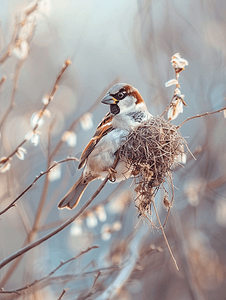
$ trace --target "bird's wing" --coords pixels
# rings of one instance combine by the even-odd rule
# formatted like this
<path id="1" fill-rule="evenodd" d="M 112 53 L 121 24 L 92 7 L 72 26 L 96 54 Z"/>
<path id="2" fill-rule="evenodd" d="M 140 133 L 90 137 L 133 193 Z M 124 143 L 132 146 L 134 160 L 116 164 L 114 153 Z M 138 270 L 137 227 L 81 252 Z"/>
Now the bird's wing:
<path id="1" fill-rule="evenodd" d="M 79 169 L 83 167 L 87 158 L 93 150 L 97 144 L 101 139 L 101 138 L 114 129 L 112 125 L 112 120 L 113 116 L 111 113 L 107 113 L 106 115 L 98 126 L 94 135 L 84 150 L 81 156 L 80 161 L 78 168 Z"/>

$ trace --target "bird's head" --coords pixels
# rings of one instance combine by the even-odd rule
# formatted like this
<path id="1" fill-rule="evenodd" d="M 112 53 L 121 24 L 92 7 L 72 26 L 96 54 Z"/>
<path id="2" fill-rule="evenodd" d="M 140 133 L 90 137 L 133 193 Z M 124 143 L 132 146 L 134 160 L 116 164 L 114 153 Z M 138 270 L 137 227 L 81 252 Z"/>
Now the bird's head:
<path id="1" fill-rule="evenodd" d="M 132 111 L 136 111 L 138 108 L 143 109 L 141 108 L 146 108 L 146 106 L 142 97 L 136 88 L 128 84 L 122 83 L 118 83 L 111 87 L 105 96 L 100 102 L 106 104 L 110 105 L 110 111 L 115 115 L 119 113 L 128 113 Z"/>

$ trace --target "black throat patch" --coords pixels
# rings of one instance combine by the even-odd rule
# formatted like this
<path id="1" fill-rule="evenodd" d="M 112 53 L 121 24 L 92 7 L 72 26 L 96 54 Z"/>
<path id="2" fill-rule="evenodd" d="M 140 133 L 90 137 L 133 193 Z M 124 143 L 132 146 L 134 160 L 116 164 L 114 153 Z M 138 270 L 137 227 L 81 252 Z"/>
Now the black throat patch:
<path id="1" fill-rule="evenodd" d="M 110 112 L 115 115 L 119 113 L 120 111 L 120 109 L 118 105 L 116 104 L 111 104 L 110 107 Z"/>

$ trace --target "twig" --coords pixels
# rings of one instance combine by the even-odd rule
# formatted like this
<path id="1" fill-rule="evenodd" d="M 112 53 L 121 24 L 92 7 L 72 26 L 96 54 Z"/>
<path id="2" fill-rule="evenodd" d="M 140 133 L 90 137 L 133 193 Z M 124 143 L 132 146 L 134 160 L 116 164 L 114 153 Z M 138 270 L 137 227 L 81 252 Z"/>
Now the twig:
<path id="1" fill-rule="evenodd" d="M 164 228 L 166 224 L 169 217 L 171 207 L 171 205 L 168 209 L 166 218 L 162 227 Z"/>
<path id="2" fill-rule="evenodd" d="M 91 289 L 92 290 L 95 288 L 97 281 L 101 274 L 101 273 L 99 270 L 98 273 L 97 273 L 94 281 Z"/>
<path id="3" fill-rule="evenodd" d="M 108 175 L 99 187 L 91 197 L 82 207 L 77 213 L 64 223 L 60 226 L 50 233 L 41 238 L 34 242 L 24 247 L 10 256 L 3 260 L 0 264 L 0 269 L 18 257 L 19 257 L 25 253 L 41 244 L 55 235 L 64 229 L 69 225 L 82 214 L 85 210 L 92 202 L 94 200 L 104 187 L 108 181 L 109 175 Z"/>
<path id="4" fill-rule="evenodd" d="M 47 277 L 51 276 L 53 274 L 59 269 L 66 264 L 76 259 L 90 251 L 90 250 L 99 248 L 99 246 L 95 245 L 96 246 L 92 246 L 88 248 L 87 249 L 82 251 L 76 256 L 71 258 L 64 262 L 61 262 L 59 266 L 57 267 L 52 271 L 51 271 Z"/>
<path id="5" fill-rule="evenodd" d="M 14 30 L 10 44 L 8 46 L 6 51 L 0 59 L 0 64 L 2 64 L 11 56 L 13 45 L 14 44 L 17 37 L 17 36 L 19 29 L 19 18 L 17 15 L 15 18 L 15 23 Z"/>
<path id="6" fill-rule="evenodd" d="M 1 129 L 5 121 L 12 110 L 15 106 L 15 95 L 18 87 L 18 83 L 19 75 L 21 69 L 24 62 L 25 61 L 19 61 L 17 64 L 16 68 L 15 73 L 14 81 L 12 94 L 10 104 L 8 108 L 3 116 L 1 121 L 0 124 L 0 129 Z M 1 81 L 1 85 L 4 81 L 3 80 L 4 76 Z M 6 77 L 5 78 L 6 80 Z"/>
<path id="7" fill-rule="evenodd" d="M 171 57 L 171 62 L 175 72 L 175 76 L 176 78 L 173 83 L 174 85 L 176 81 L 176 85 L 175 87 L 173 96 L 170 102 L 167 106 L 164 111 L 161 115 L 160 117 L 161 117 L 172 107 L 174 107 L 175 111 L 173 112 L 171 117 L 167 117 L 169 121 L 175 118 L 176 118 L 174 114 L 178 114 L 178 112 L 176 112 L 176 108 L 178 107 L 178 100 L 180 100 L 183 104 L 184 106 L 188 106 L 187 105 L 183 98 L 185 97 L 180 94 L 179 74 L 184 70 L 186 65 L 188 65 L 188 63 L 186 60 L 182 59 L 181 58 L 179 52 Z M 167 87 L 173 84 L 170 84 L 168 85 L 166 82 L 166 87 Z M 183 66 L 181 65 L 181 61 L 183 61 Z"/>
<path id="8" fill-rule="evenodd" d="M 50 93 L 47 100 L 47 101 L 46 105 L 45 103 L 42 109 L 39 113 L 39 118 L 37 121 L 36 125 L 33 127 L 32 132 L 34 133 L 37 129 L 39 126 L 39 121 L 44 115 L 47 108 L 53 99 L 54 96 L 57 90 L 59 85 L 59 81 L 60 81 L 64 73 L 68 67 L 71 63 L 72 62 L 68 59 L 67 59 L 64 64 L 55 82 L 51 92 Z M 13 152 L 4 159 L 4 163 L 5 163 L 15 155 L 20 147 L 24 145 L 28 140 L 29 139 L 24 139 L 16 148 Z M 2 124 L 4 120 L 1 120 L 0 126 L 0 128 Z M 4 117 L 3 119 L 5 118 L 5 115 Z"/>
<path id="9" fill-rule="evenodd" d="M 201 114 L 195 115 L 197 116 L 190 117 L 183 121 L 180 125 L 176 126 L 178 130 L 183 124 L 184 124 L 188 121 L 189 121 L 196 118 L 200 118 L 204 116 L 210 115 L 221 112 L 225 110 L 226 110 L 226 107 L 225 107 L 223 108 L 222 108 L 218 110 L 212 112 L 208 112 Z"/>
<path id="10" fill-rule="evenodd" d="M 50 182 L 49 181 L 48 176 L 45 176 L 45 178 L 44 182 L 40 199 L 37 210 L 35 216 L 32 229 L 28 236 L 28 243 L 31 243 L 38 229 L 39 225 L 41 219 L 44 206 L 46 201 L 49 185 Z M 51 132 L 52 126 L 50 126 L 49 130 L 48 135 L 47 160 L 47 170 L 50 166 L 51 162 L 50 156 L 51 138 Z"/>
<path id="11" fill-rule="evenodd" d="M 164 229 L 161 223 L 156 207 L 154 201 L 152 201 L 152 202 L 155 212 L 157 218 L 160 226 L 160 228 L 164 237 L 165 241 L 171 256 L 177 270 L 179 270 L 176 260 L 174 257 L 173 253 L 172 252 L 166 236 L 164 230 Z"/>
<path id="12" fill-rule="evenodd" d="M 81 251 L 77 256 L 71 258 L 64 262 L 61 262 L 58 267 L 57 267 L 49 273 L 49 274 L 42 278 L 38 280 L 33 281 L 32 283 L 27 285 L 12 292 L 17 293 L 18 293 L 24 290 L 27 290 L 33 286 L 40 283 L 41 282 L 45 280 L 52 275 L 63 266 L 68 263 L 74 260 L 75 260 L 81 256 L 94 249 L 96 249 L 100 247 L 96 245 L 90 247 L 85 250 Z"/>
<path id="13" fill-rule="evenodd" d="M 26 10 L 27 11 L 23 10 L 15 17 L 15 21 L 14 32 L 13 32 L 11 40 L 5 52 L 0 59 L 0 65 L 6 62 L 6 61 L 12 54 L 13 49 L 21 38 L 20 35 L 20 31 L 22 27 L 26 24 L 28 16 L 30 15 L 37 10 L 38 6 L 38 2 L 40 2 L 40 0 L 37 0 L 36 3 L 33 3 L 33 6 Z M 31 39 L 33 34 L 34 25 L 33 23 L 33 27 L 29 35 L 25 40 L 27 40 L 29 43 Z"/>
<path id="14" fill-rule="evenodd" d="M 78 160 L 78 159 L 74 157 L 69 157 L 71 158 L 67 158 L 60 161 L 56 162 L 45 171 L 40 173 L 26 189 L 14 200 L 3 210 L 0 213 L 0 215 L 4 214 L 7 211 L 12 207 L 17 205 L 14 204 L 36 183 L 36 181 L 37 181 L 44 175 L 50 172 L 51 170 L 52 169 L 58 165 L 58 164 L 63 163 L 67 161 L 74 160 Z"/>
<path id="15" fill-rule="evenodd" d="M 64 288 L 59 298 L 57 299 L 60 300 L 64 297 L 63 296 L 69 288 L 66 288 L 65 290 Z"/>
<path id="16" fill-rule="evenodd" d="M 3 78 L 0 80 L 0 90 L 2 86 L 5 81 L 6 81 L 7 77 L 5 75 L 1 77 Z"/>
<path id="17" fill-rule="evenodd" d="M 84 278 L 87 276 L 94 275 L 100 272 L 101 272 L 101 275 L 105 275 L 105 272 L 108 271 L 108 273 L 112 274 L 112 272 L 119 269 L 119 266 L 117 265 L 113 265 L 105 268 L 97 269 L 83 273 L 75 274 L 69 274 L 56 276 L 52 276 L 48 278 L 47 277 L 45 281 L 43 280 L 39 281 L 33 284 L 38 284 L 42 283 L 42 286 L 40 287 L 44 287 L 52 282 L 54 283 L 55 282 L 59 283 L 59 280 L 61 280 L 65 282 L 71 280 Z M 26 286 L 21 289 L 15 290 L 8 290 L 0 289 L 0 295 L 3 294 L 6 296 L 6 295 L 15 294 L 19 296 L 24 293 L 28 294 L 27 287 L 28 286 Z"/>
<path id="18" fill-rule="evenodd" d="M 178 82 L 175 87 L 173 97 L 172 97 L 170 102 L 166 107 L 162 114 L 161 113 L 160 117 L 164 117 L 163 116 L 169 109 L 171 105 L 174 98 L 176 89 L 180 87 L 179 82 Z M 179 78 L 179 72 L 178 74 L 175 70 L 175 75 L 177 82 Z"/>
<path id="19" fill-rule="evenodd" d="M 15 270 L 19 264 L 22 258 L 23 258 L 22 256 L 20 257 L 11 264 L 9 268 L 8 268 L 6 273 L 4 275 L 3 279 L 2 279 L 0 284 L 2 285 L 0 286 L 5 286 L 5 285 Z M 23 247 L 25 247 L 27 244 L 27 242 L 26 239 L 22 246 Z"/>

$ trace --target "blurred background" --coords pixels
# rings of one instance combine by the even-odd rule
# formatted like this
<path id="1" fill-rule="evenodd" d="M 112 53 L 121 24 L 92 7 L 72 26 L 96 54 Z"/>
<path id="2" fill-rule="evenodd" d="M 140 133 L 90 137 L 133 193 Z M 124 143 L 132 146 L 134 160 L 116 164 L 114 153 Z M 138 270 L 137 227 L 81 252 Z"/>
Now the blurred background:
<path id="1" fill-rule="evenodd" d="M 172 123 L 179 124 L 188 117 L 201 113 L 213 111 L 225 106 L 226 76 L 226 2 L 222 0 L 210 1 L 145 0 L 129 1 L 51 0 L 29 1 L 4 0 L 0 2 L 0 133 L 0 158 L 12 155 L 10 162 L 0 174 L 0 211 L 5 208 L 32 183 L 36 176 L 43 172 L 54 162 L 73 156 L 79 157 L 109 107 L 99 104 L 102 96 L 115 82 L 126 82 L 136 87 L 144 98 L 150 112 L 156 116 L 162 113 L 173 96 L 174 87 L 165 88 L 165 82 L 175 77 L 170 61 L 172 54 L 179 52 L 190 63 L 180 77 L 181 91 L 188 106 Z M 175 191 L 174 205 L 165 227 L 165 232 L 180 270 L 176 271 L 160 229 L 154 229 L 146 221 L 139 219 L 135 206 L 132 180 L 118 184 L 107 184 L 92 204 L 76 221 L 50 239 L 1 268 L 0 273 L 1 288 L 0 299 L 159 299 L 169 300 L 212 299 L 224 300 L 226 293 L 225 283 L 226 271 L 226 202 L 225 187 L 226 179 L 225 166 L 226 160 L 225 119 L 222 113 L 192 120 L 182 126 L 181 132 L 196 160 L 187 153 L 187 163 L 173 172 Z M 78 208 L 73 211 L 57 210 L 57 204 L 80 175 L 76 162 L 68 161 L 57 166 L 48 175 L 42 176 L 30 190 L 22 196 L 16 205 L 0 216 L 0 257 L 1 261 L 26 245 L 51 232 L 75 214 L 100 185 L 101 181 L 96 181 L 89 185 Z M 66 59 L 73 61 L 60 80 L 58 88 L 41 122 L 36 118 L 45 104 Z M 162 202 L 161 190 L 156 197 L 156 204 L 163 224 L 167 214 Z M 14 153 L 38 121 L 39 127 L 37 133 Z M 80 254 L 79 258 L 73 259 L 66 264 L 60 263 Z M 158 225 L 154 212 L 150 218 Z M 99 248 L 89 249 L 97 244 Z"/>

